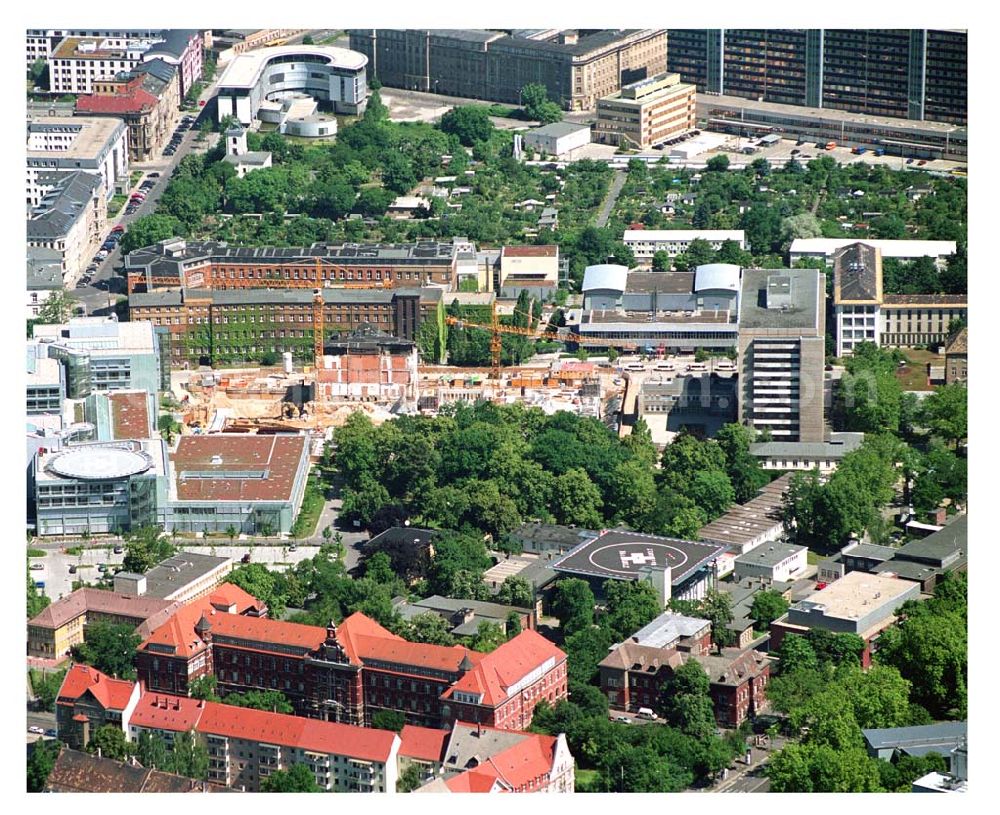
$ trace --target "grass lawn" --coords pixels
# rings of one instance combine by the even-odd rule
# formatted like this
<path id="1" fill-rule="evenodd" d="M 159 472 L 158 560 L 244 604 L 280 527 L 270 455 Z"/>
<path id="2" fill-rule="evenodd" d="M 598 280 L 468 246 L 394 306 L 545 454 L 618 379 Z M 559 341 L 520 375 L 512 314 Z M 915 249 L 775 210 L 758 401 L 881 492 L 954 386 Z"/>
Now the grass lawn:
<path id="1" fill-rule="evenodd" d="M 927 367 L 928 363 L 935 365 L 944 365 L 944 357 L 935 353 L 922 349 L 908 349 L 903 352 L 909 364 L 898 369 L 896 375 L 904 390 L 915 391 L 929 391 L 934 389 L 928 384 Z"/>
<path id="2" fill-rule="evenodd" d="M 807 564 L 812 565 L 817 565 L 822 559 L 821 555 L 811 550 L 807 550 Z"/>
<path id="3" fill-rule="evenodd" d="M 47 555 L 47 553 L 45 550 L 34 548 L 29 548 L 27 551 L 27 557 L 43 557 Z"/>
<path id="4" fill-rule="evenodd" d="M 587 770 L 577 768 L 575 772 L 575 786 L 577 791 L 581 791 L 592 788 L 599 778 L 599 774 L 597 770 Z"/>
<path id="5" fill-rule="evenodd" d="M 108 205 L 108 217 L 116 217 L 125 205 L 128 199 L 123 195 L 114 195 Z"/>
<path id="6" fill-rule="evenodd" d="M 309 537 L 315 534 L 317 525 L 324 505 L 324 501 L 322 487 L 318 480 L 309 479 L 299 514 L 294 523 L 291 532 L 292 538 L 300 538 Z"/>
<path id="7" fill-rule="evenodd" d="M 143 175 L 143 171 L 135 171 L 130 174 L 130 185 L 133 186 L 141 179 Z"/>

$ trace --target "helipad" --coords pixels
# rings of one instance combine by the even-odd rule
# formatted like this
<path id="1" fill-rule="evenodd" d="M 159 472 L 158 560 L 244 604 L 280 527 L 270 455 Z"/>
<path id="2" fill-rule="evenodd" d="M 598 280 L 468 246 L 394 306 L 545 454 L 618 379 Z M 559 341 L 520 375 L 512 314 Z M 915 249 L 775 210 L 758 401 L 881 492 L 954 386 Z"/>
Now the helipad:
<path id="1" fill-rule="evenodd" d="M 725 548 L 721 546 L 625 531 L 609 531 L 576 547 L 553 565 L 555 571 L 608 579 L 634 579 L 645 568 L 671 567 L 671 584 L 680 584 L 702 566 L 713 561 Z"/>
<path id="2" fill-rule="evenodd" d="M 111 447 L 88 447 L 67 452 L 52 458 L 47 465 L 47 469 L 55 475 L 80 480 L 112 480 L 124 478 L 142 473 L 151 468 L 153 463 L 147 454 Z"/>

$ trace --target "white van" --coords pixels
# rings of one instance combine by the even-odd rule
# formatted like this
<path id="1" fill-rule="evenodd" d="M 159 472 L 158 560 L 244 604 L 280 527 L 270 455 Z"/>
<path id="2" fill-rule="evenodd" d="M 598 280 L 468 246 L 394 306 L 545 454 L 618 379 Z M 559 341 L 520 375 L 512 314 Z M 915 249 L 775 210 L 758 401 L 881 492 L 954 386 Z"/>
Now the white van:
<path id="1" fill-rule="evenodd" d="M 659 719 L 656 713 L 652 711 L 652 709 L 645 707 L 641 707 L 637 712 L 636 717 L 640 718 L 653 721 Z"/>

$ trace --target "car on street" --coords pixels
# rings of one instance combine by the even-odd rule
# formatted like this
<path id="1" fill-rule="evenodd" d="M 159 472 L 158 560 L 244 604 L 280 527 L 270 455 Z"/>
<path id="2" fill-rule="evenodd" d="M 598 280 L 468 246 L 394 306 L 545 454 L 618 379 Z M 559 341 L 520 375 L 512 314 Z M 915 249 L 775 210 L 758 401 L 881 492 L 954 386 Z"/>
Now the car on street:
<path id="1" fill-rule="evenodd" d="M 618 715 L 613 718 L 613 721 L 620 723 L 624 723 L 627 724 L 631 723 L 631 719 L 627 716 L 623 715 Z"/>
<path id="2" fill-rule="evenodd" d="M 913 163 L 914 161 L 914 159 L 913 158 L 909 158 L 906 160 L 906 164 L 908 165 Z"/>
<path id="3" fill-rule="evenodd" d="M 52 728 L 45 730 L 44 734 L 46 737 L 55 738 L 57 737 L 57 729 Z"/>
<path id="4" fill-rule="evenodd" d="M 289 551 L 297 551 L 297 547 L 298 548 L 296 544 L 290 544 L 288 548 Z"/>
<path id="5" fill-rule="evenodd" d="M 148 174 L 148 177 L 152 179 L 157 179 L 161 176 L 159 172 L 152 172 Z"/>
<path id="6" fill-rule="evenodd" d="M 242 556 L 241 561 L 242 563 L 246 564 L 251 562 L 251 557 L 250 553 L 247 553 Z"/>
<path id="7" fill-rule="evenodd" d="M 46 731 L 42 728 L 37 726 L 30 726 L 27 731 L 33 734 L 44 735 Z"/>
<path id="8" fill-rule="evenodd" d="M 100 573 L 104 573 L 108 571 L 108 567 L 107 565 L 102 563 L 98 565 L 98 570 Z"/>
<path id="9" fill-rule="evenodd" d="M 916 163 L 918 163 L 918 166 L 923 166 L 927 164 L 927 160 L 920 160 Z"/>
<path id="10" fill-rule="evenodd" d="M 121 234 L 125 232 L 125 227 L 122 225 L 117 225 L 112 229 L 112 233 Z"/>
<path id="11" fill-rule="evenodd" d="M 70 574 L 75 574 L 77 571 L 77 567 L 74 565 L 70 565 L 68 570 Z"/>
<path id="12" fill-rule="evenodd" d="M 113 551 L 115 554 L 119 554 L 123 553 L 124 549 L 121 545 L 119 545 L 114 547 Z"/>
<path id="13" fill-rule="evenodd" d="M 43 570 L 44 568 L 44 564 L 40 563 L 32 563 L 29 568 L 32 570 Z"/>

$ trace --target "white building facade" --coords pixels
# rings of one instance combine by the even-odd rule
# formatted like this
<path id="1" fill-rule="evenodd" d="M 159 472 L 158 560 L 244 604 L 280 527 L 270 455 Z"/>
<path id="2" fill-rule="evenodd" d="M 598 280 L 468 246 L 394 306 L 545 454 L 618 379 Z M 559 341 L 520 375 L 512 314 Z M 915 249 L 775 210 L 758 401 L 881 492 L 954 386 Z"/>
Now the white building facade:
<path id="1" fill-rule="evenodd" d="M 672 259 L 687 251 L 693 241 L 699 239 L 707 241 L 714 251 L 718 251 L 725 241 L 735 241 L 741 250 L 746 248 L 744 230 L 626 230 L 623 235 L 623 241 L 632 251 L 638 264 L 645 267 L 651 264 L 654 254 L 659 251 L 665 251 Z"/>

